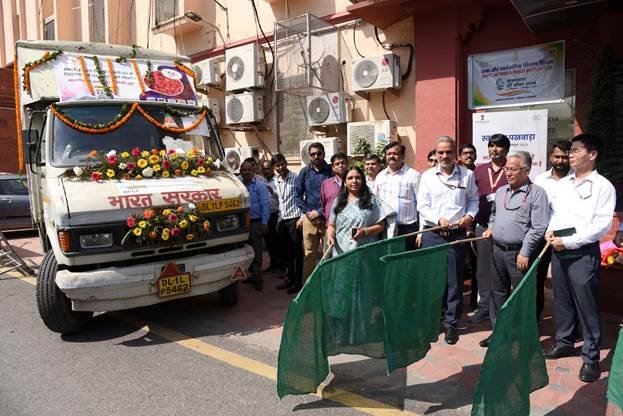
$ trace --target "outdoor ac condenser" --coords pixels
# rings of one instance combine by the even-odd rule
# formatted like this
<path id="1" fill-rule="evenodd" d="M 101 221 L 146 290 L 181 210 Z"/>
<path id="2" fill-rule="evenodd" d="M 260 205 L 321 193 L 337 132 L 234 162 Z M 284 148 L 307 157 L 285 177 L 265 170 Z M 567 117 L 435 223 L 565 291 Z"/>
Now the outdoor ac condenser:
<path id="1" fill-rule="evenodd" d="M 344 93 L 329 93 L 327 94 L 308 96 L 306 97 L 307 109 L 307 116 L 308 126 L 319 126 L 339 124 L 345 123 L 351 120 L 351 108 L 350 97 Z"/>
<path id="2" fill-rule="evenodd" d="M 381 91 L 389 89 L 399 89 L 401 85 L 400 64 L 399 56 L 391 53 L 386 54 L 373 57 L 354 60 L 352 66 L 352 89 L 357 92 L 366 92 Z"/>
<path id="3" fill-rule="evenodd" d="M 359 139 L 364 139 L 369 143 L 373 151 L 379 147 L 383 146 L 391 141 L 396 140 L 397 136 L 396 123 L 390 120 L 378 120 L 376 121 L 352 122 L 347 124 L 347 151 L 349 155 L 354 155 Z"/>
<path id="4" fill-rule="evenodd" d="M 263 121 L 264 115 L 263 96 L 261 92 L 251 91 L 242 93 L 233 95 L 229 95 L 225 97 L 225 102 L 226 124 L 231 125 L 245 123 L 251 123 Z"/>
<path id="5" fill-rule="evenodd" d="M 226 91 L 230 92 L 256 88 L 264 88 L 264 56 L 260 47 L 256 42 L 226 50 L 225 55 L 226 62 L 225 66 L 226 78 Z"/>
<path id="6" fill-rule="evenodd" d="M 195 73 L 195 82 L 198 87 L 217 86 L 221 84 L 221 74 L 220 67 L 219 63 L 217 59 L 212 58 L 199 62 L 193 66 L 193 70 Z"/>
<path id="7" fill-rule="evenodd" d="M 329 160 L 335 153 L 339 152 L 339 138 L 335 137 L 323 137 L 323 138 L 303 140 L 300 141 L 300 149 L 301 165 L 308 165 L 311 161 L 309 154 L 309 147 L 312 143 L 319 142 L 323 144 L 325 151 L 325 160 Z"/>

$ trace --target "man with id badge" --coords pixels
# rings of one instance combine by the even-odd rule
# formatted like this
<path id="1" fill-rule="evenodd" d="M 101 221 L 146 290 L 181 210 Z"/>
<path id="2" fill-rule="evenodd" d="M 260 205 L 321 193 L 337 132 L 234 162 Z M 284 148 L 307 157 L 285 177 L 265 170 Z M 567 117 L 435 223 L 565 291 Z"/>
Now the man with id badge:
<path id="1" fill-rule="evenodd" d="M 499 188 L 507 184 L 506 176 L 503 171 L 506 161 L 506 156 L 510 148 L 510 141 L 505 134 L 494 134 L 489 138 L 488 147 L 490 162 L 476 167 L 474 171 L 475 182 L 478 189 L 479 201 L 478 213 L 475 219 L 476 224 L 475 235 L 479 238 L 488 227 L 489 219 L 496 192 Z M 489 318 L 489 311 L 491 300 L 491 279 L 490 272 L 492 245 L 490 239 L 476 241 L 477 262 L 476 273 L 478 292 L 478 306 L 476 312 L 468 319 L 473 323 L 477 323 Z"/>
<path id="2" fill-rule="evenodd" d="M 441 136 L 436 142 L 436 153 L 439 163 L 437 167 L 426 170 L 422 175 L 417 196 L 419 215 L 425 229 L 441 226 L 447 227 L 446 229 L 422 233 L 422 247 L 428 247 L 448 243 L 466 238 L 465 228 L 471 224 L 478 210 L 478 194 L 474 180 L 473 174 L 470 170 L 455 163 L 456 153 L 455 140 L 447 136 Z M 465 245 L 458 244 L 453 246 L 448 250 L 447 259 L 447 283 L 444 298 L 444 306 L 446 311 L 444 320 L 445 336 L 445 342 L 451 345 L 456 343 L 459 338 L 457 326 L 462 314 L 463 296 L 463 270 L 465 250 Z"/>
<path id="3" fill-rule="evenodd" d="M 489 228 L 483 233 L 484 237 L 492 238 L 493 246 L 491 268 L 491 294 L 490 317 L 491 321 L 494 325 L 497 314 L 512 292 L 522 279 L 529 268 L 531 261 L 538 253 L 537 249 L 548 225 L 549 219 L 549 204 L 546 191 L 537 185 L 532 184 L 529 178 L 532 162 L 529 152 L 519 151 L 509 154 L 504 170 L 508 184 L 497 190 L 494 203 L 489 221 Z M 490 341 L 490 336 L 479 343 L 480 347 L 488 347 Z"/>
<path id="4" fill-rule="evenodd" d="M 571 166 L 576 172 L 560 180 L 558 191 L 553 195 L 551 203 L 552 215 L 546 236 L 554 251 L 552 258 L 552 269 L 555 309 L 555 344 L 543 354 L 547 360 L 573 355 L 577 319 L 582 327 L 583 343 L 581 355 L 583 362 L 579 375 L 580 381 L 593 382 L 599 379 L 601 373 L 599 365 L 601 337 L 599 301 L 600 240 L 611 228 L 616 198 L 615 189 L 607 179 L 597 173 L 595 166 L 597 158 L 604 150 L 603 142 L 599 137 L 591 134 L 581 134 L 573 138 L 569 157 Z"/>

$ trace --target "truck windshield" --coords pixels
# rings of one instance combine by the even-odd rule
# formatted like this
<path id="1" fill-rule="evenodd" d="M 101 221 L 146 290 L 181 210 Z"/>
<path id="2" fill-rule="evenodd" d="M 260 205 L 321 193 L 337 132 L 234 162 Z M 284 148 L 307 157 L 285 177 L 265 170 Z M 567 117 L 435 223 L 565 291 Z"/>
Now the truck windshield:
<path id="1" fill-rule="evenodd" d="M 197 148 L 206 154 L 221 159 L 220 150 L 215 138 L 211 137 L 205 120 L 195 129 L 183 134 L 171 133 L 160 129 L 147 120 L 137 110 L 124 125 L 117 129 L 104 134 L 91 134 L 83 133 L 67 125 L 58 119 L 54 119 L 53 129 L 52 162 L 54 166 L 69 167 L 86 164 L 88 154 L 93 150 L 100 152 L 107 153 L 111 150 L 115 150 L 119 153 L 123 151 L 129 151 L 136 147 L 142 150 L 180 148 L 187 150 Z M 63 111 L 75 120 L 90 124 L 104 124 L 113 119 L 121 110 L 121 105 L 63 107 Z M 191 117 L 187 118 L 175 117 L 169 114 L 161 107 L 141 104 L 142 108 L 146 109 L 150 115 L 160 122 L 173 127 L 181 127 L 189 125 L 195 120 Z"/>

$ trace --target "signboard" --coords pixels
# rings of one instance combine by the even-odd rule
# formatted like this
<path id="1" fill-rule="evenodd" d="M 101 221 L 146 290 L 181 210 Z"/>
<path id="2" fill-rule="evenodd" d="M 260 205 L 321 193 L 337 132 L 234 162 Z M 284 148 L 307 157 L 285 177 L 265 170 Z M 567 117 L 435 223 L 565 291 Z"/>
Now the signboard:
<path id="1" fill-rule="evenodd" d="M 468 105 L 470 109 L 488 108 L 502 106 L 513 106 L 542 103 L 559 102 L 564 98 L 565 52 L 564 41 L 558 41 L 549 43 L 528 47 L 482 54 L 470 55 L 468 59 Z"/>
<path id="2" fill-rule="evenodd" d="M 478 158 L 476 164 L 488 163 L 490 161 L 487 147 L 490 136 L 497 133 L 505 134 L 509 138 L 511 143 L 510 152 L 517 151 L 528 151 L 532 157 L 532 167 L 530 175 L 531 178 L 546 170 L 547 160 L 547 144 L 548 110 L 537 110 L 535 111 L 511 111 L 472 114 L 473 124 L 473 144 L 476 148 Z"/>
<path id="3" fill-rule="evenodd" d="M 155 60 L 150 62 L 151 70 L 147 60 L 129 60 L 125 62 L 116 62 L 114 57 L 106 56 L 98 56 L 99 72 L 93 56 L 65 53 L 54 60 L 54 70 L 59 90 L 60 101 L 81 100 L 108 99 L 155 101 L 196 105 L 197 101 L 192 78 L 172 62 Z M 100 73 L 112 93 L 112 98 L 107 94 L 99 79 Z"/>

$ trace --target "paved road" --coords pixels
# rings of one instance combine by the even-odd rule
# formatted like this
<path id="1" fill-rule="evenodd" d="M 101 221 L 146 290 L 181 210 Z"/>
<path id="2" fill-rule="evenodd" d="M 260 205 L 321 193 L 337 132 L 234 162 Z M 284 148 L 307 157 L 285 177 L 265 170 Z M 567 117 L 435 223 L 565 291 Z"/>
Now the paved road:
<path id="1" fill-rule="evenodd" d="M 422 387 L 417 401 L 407 386 L 412 383 L 406 371 L 396 371 L 390 378 L 385 375 L 384 361 L 357 357 L 339 357 L 332 360 L 334 377 L 323 396 L 309 395 L 278 399 L 275 382 L 278 350 L 283 320 L 291 297 L 273 288 L 279 281 L 274 277 L 267 277 L 264 292 L 258 292 L 243 284 L 239 304 L 234 307 L 222 307 L 214 295 L 184 299 L 146 308 L 97 315 L 81 334 L 64 337 L 51 332 L 41 322 L 36 309 L 34 279 L 0 275 L 0 415 L 248 415 L 276 415 L 296 413 L 303 415 L 336 415 L 369 414 L 375 415 L 420 414 L 426 410 L 439 410 L 439 414 L 466 414 L 466 402 L 461 398 L 460 404 L 429 409 L 435 397 L 435 386 Z M 35 262 L 40 259 L 36 239 L 31 236 L 16 236 L 13 241 Z"/>

